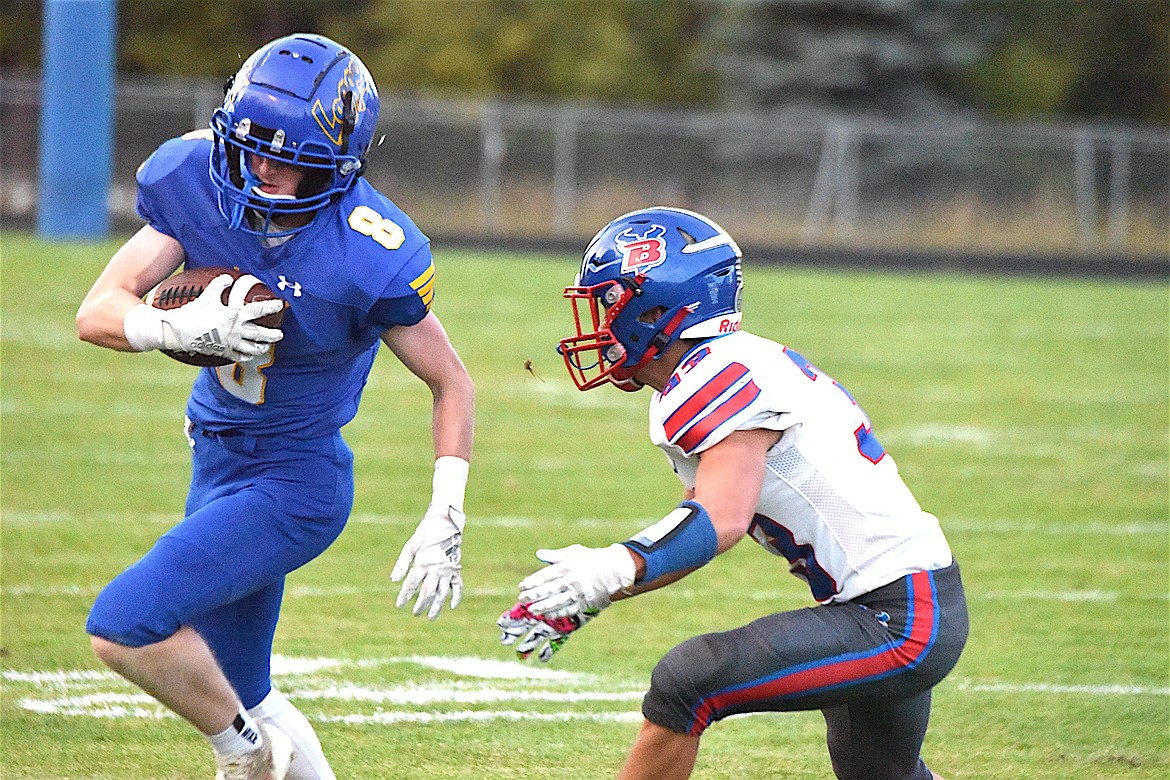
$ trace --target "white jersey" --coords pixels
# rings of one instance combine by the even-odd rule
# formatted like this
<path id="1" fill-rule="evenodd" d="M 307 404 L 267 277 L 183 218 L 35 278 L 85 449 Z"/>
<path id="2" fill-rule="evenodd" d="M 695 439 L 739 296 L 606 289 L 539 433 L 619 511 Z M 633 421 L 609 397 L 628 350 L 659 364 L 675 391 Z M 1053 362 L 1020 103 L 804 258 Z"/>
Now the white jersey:
<path id="1" fill-rule="evenodd" d="M 686 488 L 693 488 L 701 453 L 737 430 L 765 428 L 783 433 L 767 454 L 765 478 L 749 534 L 767 550 L 788 560 L 790 572 L 807 582 L 815 599 L 823 603 L 849 600 L 913 572 L 938 569 L 952 564 L 952 555 L 936 517 L 922 510 L 901 478 L 893 459 L 879 444 L 862 409 L 844 389 L 798 353 L 769 340 L 741 331 L 704 342 L 684 357 L 663 392 L 655 394 L 650 406 L 650 439 L 665 452 Z"/>

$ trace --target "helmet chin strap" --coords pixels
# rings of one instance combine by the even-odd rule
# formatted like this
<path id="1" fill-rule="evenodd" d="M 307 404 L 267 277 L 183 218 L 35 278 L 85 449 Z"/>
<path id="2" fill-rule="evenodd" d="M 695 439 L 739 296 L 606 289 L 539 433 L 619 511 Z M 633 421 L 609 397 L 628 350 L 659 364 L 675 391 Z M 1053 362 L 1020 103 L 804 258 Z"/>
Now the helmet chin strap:
<path id="1" fill-rule="evenodd" d="M 635 374 L 659 355 L 660 351 L 670 344 L 674 335 L 691 311 L 685 305 L 669 320 L 667 324 L 652 337 L 650 343 L 639 362 L 635 366 L 628 368 L 615 368 L 610 375 L 614 384 L 627 391 L 634 391 L 641 388 L 644 384 L 633 378 Z M 622 386 L 629 383 L 636 383 L 635 387 Z"/>
<path id="2" fill-rule="evenodd" d="M 645 385 L 637 380 L 632 378 L 625 380 L 612 380 L 611 384 L 623 391 L 628 392 L 636 392 L 643 388 Z"/>
<path id="3" fill-rule="evenodd" d="M 240 150 L 238 167 L 243 181 L 242 190 L 257 193 L 263 183 L 260 178 L 253 173 L 247 163 L 245 151 Z M 247 213 L 247 208 L 245 204 L 234 201 L 231 206 L 231 214 L 228 227 L 236 229 L 242 225 Z"/>

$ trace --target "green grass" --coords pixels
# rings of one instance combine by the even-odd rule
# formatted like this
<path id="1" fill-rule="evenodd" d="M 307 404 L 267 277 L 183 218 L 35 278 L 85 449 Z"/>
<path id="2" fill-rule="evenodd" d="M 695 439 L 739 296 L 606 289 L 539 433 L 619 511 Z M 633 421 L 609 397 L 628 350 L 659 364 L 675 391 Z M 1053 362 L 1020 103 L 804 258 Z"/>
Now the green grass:
<path id="1" fill-rule="evenodd" d="M 923 505 L 940 517 L 964 570 L 972 616 L 971 642 L 954 673 L 938 687 L 925 756 L 947 779 L 1076 780 L 1117 777 L 1165 780 L 1168 770 L 1168 331 L 1166 286 L 1049 279 L 795 271 L 757 267 L 748 258 L 744 302 L 747 328 L 794 346 L 858 397 Z M 575 257 L 529 258 L 441 251 L 437 310 L 478 384 L 477 442 L 468 499 L 464 605 L 431 624 L 395 609 L 387 572 L 430 495 L 429 395 L 388 353 L 377 362 L 359 417 L 346 431 L 357 457 L 355 518 L 335 546 L 291 577 L 276 652 L 289 660 L 328 659 L 278 675 L 277 682 L 315 723 L 336 771 L 343 778 L 613 777 L 637 729 L 639 699 L 655 661 L 674 644 L 699 632 L 731 628 L 767 612 L 807 605 L 808 593 L 775 559 L 746 542 L 678 585 L 617 606 L 573 639 L 551 665 L 563 678 L 521 678 L 496 640 L 495 617 L 511 603 L 516 581 L 535 568 L 534 548 L 621 539 L 674 506 L 680 487 L 645 435 L 645 396 L 602 390 L 580 395 L 570 384 L 551 347 L 571 323 L 560 289 L 576 270 Z M 178 428 L 192 370 L 158 355 L 120 355 L 79 343 L 72 327 L 76 306 L 116 244 L 48 243 L 10 232 L 0 237 L 3 283 L 0 301 L 2 682 L 4 780 L 207 778 L 214 773 L 205 741 L 115 679 L 75 674 L 101 671 L 82 629 L 97 589 L 145 551 L 180 511 L 188 477 L 188 451 Z M 830 778 L 819 714 L 737 717 L 714 726 L 704 739 L 696 778 Z M 445 670 L 429 657 L 479 658 L 501 663 L 502 679 Z M 599 700 L 563 701 L 582 692 L 610 695 Z M 141 708 L 140 714 L 106 718 L 118 708 Z"/>

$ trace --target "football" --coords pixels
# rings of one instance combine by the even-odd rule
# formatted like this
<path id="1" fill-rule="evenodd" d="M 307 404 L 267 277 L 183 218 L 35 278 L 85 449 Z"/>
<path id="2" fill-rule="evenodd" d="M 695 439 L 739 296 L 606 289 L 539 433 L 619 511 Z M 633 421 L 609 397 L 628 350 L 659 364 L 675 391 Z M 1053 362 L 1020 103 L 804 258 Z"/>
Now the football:
<path id="1" fill-rule="evenodd" d="M 209 282 L 225 272 L 238 281 L 242 276 L 252 280 L 252 286 L 244 293 L 243 303 L 257 301 L 278 299 L 269 287 L 259 280 L 236 269 L 223 267 L 200 267 L 182 271 L 164 280 L 149 292 L 145 299 L 147 304 L 163 310 L 175 309 L 194 300 L 202 293 Z M 188 365 L 211 367 L 227 365 L 231 363 L 230 359 L 204 354 L 165 350 L 159 350 L 172 358 Z M 270 328 L 280 328 L 287 305 L 279 311 L 254 320 L 257 325 Z M 222 300 L 228 306 L 230 295 L 234 289 L 234 285 L 224 289 Z"/>

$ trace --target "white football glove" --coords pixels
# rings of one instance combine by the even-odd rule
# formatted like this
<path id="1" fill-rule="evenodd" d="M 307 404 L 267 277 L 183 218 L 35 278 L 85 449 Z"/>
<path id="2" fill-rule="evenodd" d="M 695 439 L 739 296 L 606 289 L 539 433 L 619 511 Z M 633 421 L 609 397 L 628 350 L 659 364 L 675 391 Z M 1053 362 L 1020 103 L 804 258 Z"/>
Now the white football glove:
<path id="1" fill-rule="evenodd" d="M 462 596 L 461 563 L 461 541 L 466 515 L 452 507 L 438 509 L 433 506 L 427 511 L 414 532 L 403 548 L 390 575 L 391 581 L 396 582 L 405 579 L 396 600 L 396 607 L 402 608 L 417 591 L 418 597 L 412 611 L 416 617 L 426 610 L 429 621 L 436 619 L 449 595 L 451 610 L 458 606 Z"/>
<path id="2" fill-rule="evenodd" d="M 537 557 L 550 565 L 530 575 L 519 583 L 519 602 L 526 605 L 532 613 L 552 619 L 597 612 L 611 605 L 611 595 L 632 585 L 636 578 L 636 565 L 630 551 L 624 546 L 616 543 L 604 548 L 590 548 L 577 544 L 555 550 L 541 549 L 536 552 Z"/>
<path id="3" fill-rule="evenodd" d="M 529 605 L 518 603 L 497 619 L 497 624 L 501 631 L 500 640 L 503 645 L 512 645 L 520 640 L 514 649 L 521 660 L 526 660 L 535 650 L 540 661 L 547 663 L 566 641 L 572 633 L 585 625 L 600 612 L 593 610 L 577 615 L 553 619 L 533 614 L 529 609 Z"/>
<path id="4" fill-rule="evenodd" d="M 127 339 L 136 350 L 163 349 L 180 352 L 197 353 L 226 358 L 234 362 L 242 362 L 267 352 L 272 344 L 283 337 L 282 330 L 255 325 L 252 321 L 281 310 L 285 303 L 279 300 L 255 301 L 237 307 L 222 304 L 222 293 L 235 282 L 230 274 L 222 274 L 209 282 L 201 294 L 194 300 L 175 309 L 163 310 L 144 304 L 133 308 L 127 313 L 124 328 Z"/>

